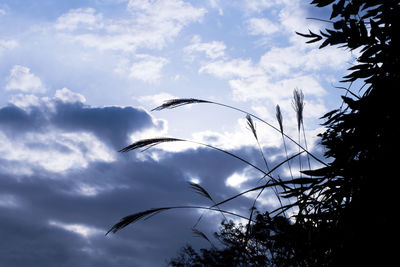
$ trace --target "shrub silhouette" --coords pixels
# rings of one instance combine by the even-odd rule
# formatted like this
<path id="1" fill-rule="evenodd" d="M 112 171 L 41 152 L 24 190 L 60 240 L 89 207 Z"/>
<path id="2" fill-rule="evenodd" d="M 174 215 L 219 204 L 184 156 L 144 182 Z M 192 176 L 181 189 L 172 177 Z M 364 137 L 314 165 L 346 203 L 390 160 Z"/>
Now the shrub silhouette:
<path id="1" fill-rule="evenodd" d="M 338 45 L 351 50 L 358 49 L 359 55 L 355 64 L 349 68 L 350 73 L 341 81 L 349 87 L 338 87 L 345 90 L 342 104 L 338 109 L 330 111 L 322 117 L 326 130 L 320 135 L 321 143 L 326 149 L 325 156 L 328 163 L 324 163 L 299 143 L 302 128 L 301 107 L 302 93 L 295 90 L 294 106 L 297 111 L 299 142 L 284 133 L 280 111 L 277 106 L 278 127 L 242 110 L 219 103 L 196 99 L 177 99 L 169 101 L 155 109 L 174 108 L 182 105 L 204 103 L 221 105 L 247 114 L 248 124 L 258 142 L 257 133 L 252 120 L 259 120 L 282 134 L 283 142 L 290 141 L 299 146 L 299 154 L 288 156 L 285 161 L 272 168 L 266 163 L 266 171 L 227 151 L 204 144 L 232 156 L 257 169 L 267 179 L 264 185 L 255 187 L 222 201 L 216 202 L 204 188 L 195 188 L 197 192 L 213 201 L 211 207 L 202 207 L 225 213 L 220 207 L 224 203 L 250 192 L 259 191 L 258 197 L 265 188 L 272 188 L 278 197 L 293 200 L 274 211 L 259 213 L 253 219 L 255 201 L 249 217 L 236 214 L 249 221 L 246 226 L 224 221 L 220 232 L 215 235 L 226 246 L 222 250 L 214 247 L 196 252 L 189 246 L 184 248 L 180 256 L 170 261 L 171 266 L 387 266 L 396 260 L 395 246 L 397 230 L 395 217 L 398 190 L 396 184 L 400 129 L 397 94 L 400 76 L 400 48 L 399 44 L 400 16 L 400 2 L 392 0 L 315 0 L 310 3 L 320 8 L 330 5 L 332 11 L 328 22 L 331 27 L 319 32 L 296 33 L 308 39 L 307 43 L 320 42 L 320 49 L 330 45 Z M 290 160 L 303 152 L 323 165 L 322 169 L 302 170 L 303 176 L 286 180 L 274 176 L 272 171 L 286 164 L 290 168 Z M 166 207 L 139 212 L 124 218 L 110 229 L 112 233 L 140 219 L 158 212 L 175 208 L 197 208 L 199 207 Z M 131 148 L 147 148 L 161 142 L 184 141 L 181 139 L 161 138 L 136 142 Z M 288 209 L 298 209 L 293 222 L 284 215 Z M 364 84 L 359 88 L 353 89 L 355 82 Z M 123 150 L 130 150 L 129 146 Z"/>

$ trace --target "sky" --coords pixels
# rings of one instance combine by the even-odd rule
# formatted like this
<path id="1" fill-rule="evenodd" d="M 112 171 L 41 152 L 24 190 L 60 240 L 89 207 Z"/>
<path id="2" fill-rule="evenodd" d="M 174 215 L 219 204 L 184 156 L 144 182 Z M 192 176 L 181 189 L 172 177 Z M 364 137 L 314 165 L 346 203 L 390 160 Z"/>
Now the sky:
<path id="1" fill-rule="evenodd" d="M 348 51 L 331 46 L 320 50 L 317 44 L 305 44 L 305 39 L 295 33 L 322 29 L 329 26 L 320 21 L 305 18 L 329 18 L 329 9 L 318 9 L 301 0 L 207 0 L 201 1 L 167 0 L 9 0 L 0 2 L 0 165 L 0 252 L 1 266 L 162 266 L 187 243 L 197 248 L 210 246 L 205 240 L 194 236 L 191 229 L 202 213 L 203 218 L 197 228 L 211 237 L 223 218 L 219 213 L 203 213 L 198 210 L 169 211 L 136 223 L 115 234 L 104 235 L 122 217 L 142 210 L 164 206 L 187 205 L 211 205 L 207 200 L 189 189 L 188 182 L 198 183 L 219 201 L 258 184 L 260 173 L 232 157 L 207 147 L 183 142 L 157 146 L 144 152 L 136 151 L 123 154 L 117 151 L 139 139 L 163 136 L 183 138 L 209 144 L 236 154 L 263 168 L 263 160 L 254 138 L 246 125 L 245 114 L 215 105 L 201 104 L 160 111 L 150 111 L 167 100 L 174 98 L 201 98 L 234 106 L 254 114 L 276 126 L 275 105 L 281 106 L 285 133 L 297 140 L 296 116 L 292 106 L 293 91 L 296 87 L 305 93 L 304 126 L 309 150 L 322 157 L 323 149 L 318 144 L 317 134 L 323 131 L 320 118 L 326 112 L 340 106 L 340 80 L 355 57 Z M 274 166 L 286 158 L 281 135 L 257 120 L 256 127 L 262 149 L 270 166 Z M 254 194 L 249 194 L 224 206 L 228 210 L 248 216 Z M 278 203 L 272 192 L 265 191 L 256 206 L 263 211 L 276 208 Z M 275 172 L 285 178 L 290 174 L 286 164 Z M 298 148 L 287 139 L 289 155 L 296 153 Z M 291 165 L 296 176 L 300 167 L 296 160 Z"/>

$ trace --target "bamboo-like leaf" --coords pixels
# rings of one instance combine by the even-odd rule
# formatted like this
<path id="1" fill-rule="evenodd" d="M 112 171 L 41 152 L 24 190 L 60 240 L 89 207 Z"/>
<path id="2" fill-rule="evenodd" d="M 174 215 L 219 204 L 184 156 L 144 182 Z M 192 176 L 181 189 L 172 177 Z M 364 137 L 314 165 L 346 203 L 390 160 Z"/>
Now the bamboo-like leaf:
<path id="1" fill-rule="evenodd" d="M 144 148 L 145 150 L 151 147 L 161 143 L 170 142 L 180 141 L 184 141 L 186 140 L 176 138 L 162 137 L 158 137 L 160 138 L 155 138 L 145 139 L 138 141 L 118 151 L 121 152 L 126 152 L 140 148 Z"/>
<path id="2" fill-rule="evenodd" d="M 303 37 L 308 38 L 313 38 L 313 39 L 306 42 L 307 43 L 312 43 L 320 41 L 322 38 L 321 36 L 314 33 L 309 30 L 309 34 L 305 34 L 297 32 L 294 32 L 297 34 Z"/>
<path id="3" fill-rule="evenodd" d="M 318 169 L 312 170 L 303 170 L 302 173 L 310 176 L 324 176 L 328 174 L 328 172 L 329 174 L 332 168 L 330 167 L 323 167 Z"/>
<path id="4" fill-rule="evenodd" d="M 190 98 L 184 98 L 180 99 L 171 99 L 166 101 L 161 105 L 151 110 L 153 111 L 157 111 L 165 109 L 170 109 L 185 105 L 199 103 L 211 103 L 210 101 L 198 99 Z"/>

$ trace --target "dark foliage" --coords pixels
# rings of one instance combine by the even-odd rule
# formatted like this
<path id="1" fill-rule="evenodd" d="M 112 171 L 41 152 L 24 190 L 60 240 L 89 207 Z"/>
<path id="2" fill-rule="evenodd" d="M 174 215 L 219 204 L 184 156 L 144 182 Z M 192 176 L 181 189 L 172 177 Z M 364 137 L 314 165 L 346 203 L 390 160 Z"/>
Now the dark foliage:
<path id="1" fill-rule="evenodd" d="M 298 200 L 289 207 L 298 207 L 299 212 L 294 223 L 281 216 L 259 215 L 248 231 L 231 223 L 223 223 L 223 227 L 217 237 L 225 245 L 224 249 L 211 248 L 198 253 L 190 247 L 186 247 L 180 257 L 169 262 L 173 266 L 352 266 L 388 266 L 396 262 L 397 229 L 395 215 L 398 207 L 396 179 L 398 176 L 397 155 L 400 150 L 399 103 L 397 95 L 400 83 L 400 2 L 391 0 L 315 0 L 311 3 L 317 7 L 331 6 L 332 10 L 330 18 L 332 27 L 318 33 L 311 32 L 298 34 L 309 39 L 307 43 L 321 42 L 320 48 L 330 45 L 339 45 L 351 50 L 359 49 L 360 53 L 354 66 L 349 68 L 350 73 L 344 77 L 343 83 L 349 84 L 341 107 L 326 114 L 323 118 L 326 131 L 320 135 L 322 144 L 326 149 L 325 157 L 332 161 L 321 169 L 302 172 L 313 177 L 299 187 L 285 185 L 283 197 L 294 197 Z M 357 81 L 365 84 L 354 91 L 351 86 Z"/>

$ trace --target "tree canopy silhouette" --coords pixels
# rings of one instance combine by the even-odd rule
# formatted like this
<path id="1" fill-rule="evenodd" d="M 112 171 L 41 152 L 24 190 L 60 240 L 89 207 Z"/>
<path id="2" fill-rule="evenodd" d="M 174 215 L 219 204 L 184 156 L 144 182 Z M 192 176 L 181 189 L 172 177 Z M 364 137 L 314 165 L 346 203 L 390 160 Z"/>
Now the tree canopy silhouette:
<path id="1" fill-rule="evenodd" d="M 279 178 L 272 178 L 264 185 L 247 191 L 212 206 L 216 211 L 218 206 L 245 193 L 270 187 L 281 189 L 274 191 L 281 197 L 296 200 L 273 211 L 260 214 L 253 218 L 253 208 L 246 227 L 224 221 L 220 232 L 215 235 L 226 247 L 222 249 L 212 248 L 196 252 L 188 245 L 179 257 L 171 260 L 170 265 L 175 266 L 256 266 L 262 265 L 277 266 L 384 266 L 396 258 L 395 246 L 397 230 L 395 217 L 398 191 L 395 180 L 398 176 L 397 160 L 400 149 L 400 131 L 397 93 L 399 89 L 400 55 L 399 37 L 400 23 L 400 2 L 392 0 L 315 0 L 310 3 L 318 7 L 331 6 L 331 16 L 327 22 L 330 26 L 320 32 L 296 33 L 308 39 L 307 43 L 320 43 L 320 48 L 337 45 L 352 50 L 357 50 L 357 60 L 343 79 L 345 93 L 342 97 L 343 103 L 339 108 L 329 112 L 322 117 L 326 130 L 320 134 L 321 144 L 326 148 L 325 157 L 329 163 L 318 169 L 302 171 L 305 177 L 283 181 Z M 174 100 L 157 109 L 161 109 L 195 103 L 214 103 L 203 100 L 190 99 L 185 101 Z M 280 128 L 272 127 L 282 133 L 282 139 L 288 138 L 313 158 L 312 153 L 284 133 L 280 121 Z M 284 216 L 285 211 L 292 208 L 299 209 L 293 223 Z M 122 219 L 119 225 L 124 227 L 131 222 Z M 300 137 L 301 118 L 298 113 L 298 128 Z M 271 174 L 261 170 L 265 177 Z M 302 97 L 297 91 L 297 100 Z M 112 231 L 120 230 L 115 225 Z M 250 114 L 250 118 L 260 119 Z"/>

